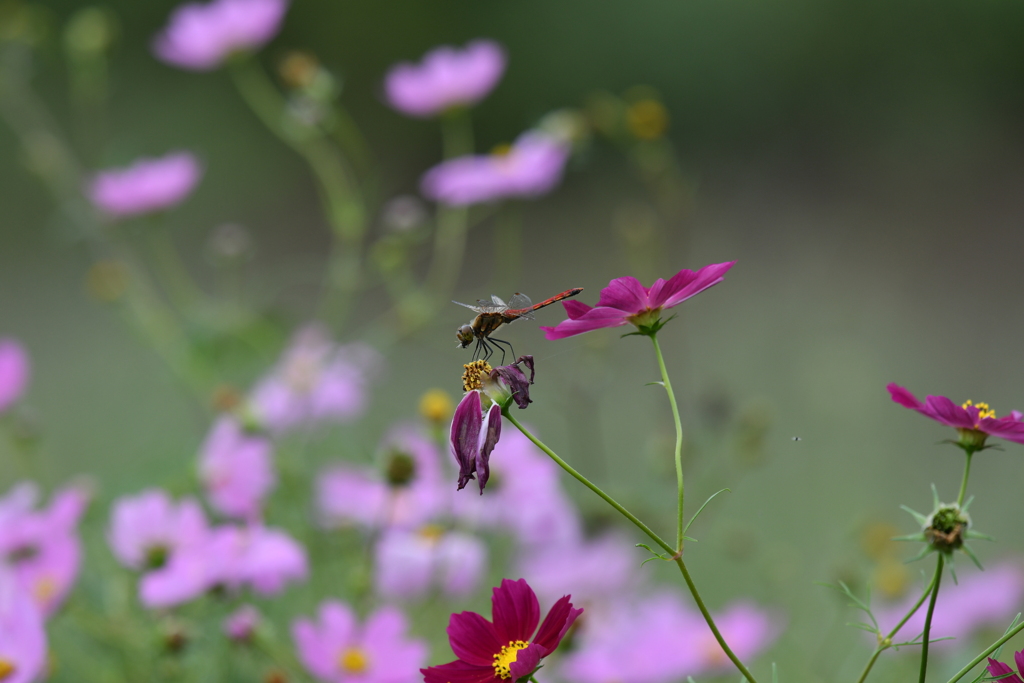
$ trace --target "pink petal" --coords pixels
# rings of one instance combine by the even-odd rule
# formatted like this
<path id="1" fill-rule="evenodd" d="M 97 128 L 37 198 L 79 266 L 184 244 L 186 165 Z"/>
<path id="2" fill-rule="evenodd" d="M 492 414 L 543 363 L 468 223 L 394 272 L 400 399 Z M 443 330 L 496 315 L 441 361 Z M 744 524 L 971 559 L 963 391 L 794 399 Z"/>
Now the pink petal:
<path id="1" fill-rule="evenodd" d="M 457 661 L 421 670 L 425 683 L 486 683 L 490 681 L 498 681 L 492 663 L 485 666 L 475 666 L 457 659 Z"/>
<path id="2" fill-rule="evenodd" d="M 602 328 L 620 326 L 627 324 L 626 316 L 623 311 L 614 308 L 600 307 L 592 309 L 579 318 L 563 321 L 554 327 L 541 327 L 545 332 L 546 339 L 551 340 L 561 339 Z"/>
<path id="3" fill-rule="evenodd" d="M 582 608 L 574 609 L 569 596 L 567 595 L 559 599 L 550 610 L 540 628 L 534 641 L 546 648 L 548 652 L 552 652 L 557 648 L 565 634 L 578 616 L 583 612 Z"/>
<path id="4" fill-rule="evenodd" d="M 652 287 L 648 299 L 650 308 L 670 308 L 675 306 L 722 281 L 726 272 L 734 265 L 735 261 L 708 265 L 695 272 L 683 269 L 660 287 L 656 285 Z"/>
<path id="5" fill-rule="evenodd" d="M 928 395 L 926 401 L 925 414 L 945 425 L 957 428 L 971 429 L 975 428 L 975 421 L 965 409 L 957 405 L 946 397 Z"/>
<path id="6" fill-rule="evenodd" d="M 592 307 L 579 301 L 572 300 L 562 301 L 562 304 L 565 309 L 569 319 L 577 319 L 581 317 L 592 309 Z"/>
<path id="7" fill-rule="evenodd" d="M 493 655 L 501 651 L 501 643 L 493 625 L 477 613 L 469 611 L 451 615 L 449 625 L 447 629 L 452 650 L 459 659 L 469 664 L 491 667 L 493 663 Z"/>
<path id="8" fill-rule="evenodd" d="M 632 315 L 649 308 L 647 291 L 637 279 L 630 276 L 613 279 L 601 292 L 597 306 L 614 308 Z"/>
<path id="9" fill-rule="evenodd" d="M 1004 663 L 995 660 L 990 657 L 988 660 L 987 670 L 992 677 L 1010 674 L 1014 674 L 998 680 L 1009 683 L 1022 683 L 1021 679 L 1014 673 L 1012 668 Z"/>
<path id="10" fill-rule="evenodd" d="M 492 612 L 495 631 L 500 643 L 519 640 L 526 641 L 531 640 L 540 620 L 540 610 L 538 600 L 534 592 L 523 578 L 516 581 L 503 579 L 500 587 L 494 587 L 492 595 Z"/>
<path id="11" fill-rule="evenodd" d="M 511 681 L 516 681 L 530 674 L 537 669 L 541 659 L 549 653 L 547 649 L 537 643 L 533 643 L 527 647 L 517 652 L 515 661 L 510 664 Z"/>
<path id="12" fill-rule="evenodd" d="M 910 391 L 894 383 L 890 383 L 886 387 L 890 394 L 893 401 L 905 407 L 919 411 L 923 411 L 925 407 Z"/>

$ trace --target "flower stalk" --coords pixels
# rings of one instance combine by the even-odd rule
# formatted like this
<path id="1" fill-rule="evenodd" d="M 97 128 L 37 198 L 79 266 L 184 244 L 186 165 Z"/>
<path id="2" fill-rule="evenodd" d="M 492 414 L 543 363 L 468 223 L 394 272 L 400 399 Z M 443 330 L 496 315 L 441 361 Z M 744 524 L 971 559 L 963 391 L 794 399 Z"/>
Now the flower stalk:
<path id="1" fill-rule="evenodd" d="M 682 454 L 683 432 L 677 403 L 657 337 L 655 332 L 649 335 L 654 347 L 662 378 L 662 384 L 667 394 L 673 415 L 676 434 L 675 442 L 674 455 L 677 483 L 677 520 L 676 553 L 682 555 L 684 539 L 684 477 L 682 465 Z"/>
<path id="2" fill-rule="evenodd" d="M 930 632 L 933 615 L 941 580 L 941 576 L 944 564 L 944 557 L 943 553 L 937 553 L 938 558 L 934 581 L 934 585 L 932 589 L 922 637 L 922 652 L 919 679 L 919 683 L 924 683 L 926 678 L 927 664 L 928 657 Z"/>

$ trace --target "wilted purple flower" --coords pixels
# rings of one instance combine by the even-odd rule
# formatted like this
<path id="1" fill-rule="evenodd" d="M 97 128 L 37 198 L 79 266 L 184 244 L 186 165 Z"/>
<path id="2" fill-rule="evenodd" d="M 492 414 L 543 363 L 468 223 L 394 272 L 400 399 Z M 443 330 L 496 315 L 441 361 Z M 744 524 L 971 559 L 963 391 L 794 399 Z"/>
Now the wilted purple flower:
<path id="1" fill-rule="evenodd" d="M 357 418 L 364 409 L 367 396 L 367 384 L 379 365 L 379 356 L 371 347 L 359 343 L 342 346 L 333 343 L 320 325 L 310 325 L 297 332 L 275 367 L 256 386 L 251 393 L 250 402 L 256 417 L 264 427 L 273 432 L 283 432 L 309 423 L 326 422 L 341 422 Z"/>
<path id="2" fill-rule="evenodd" d="M 380 467 L 373 469 L 337 466 L 325 471 L 317 480 L 317 501 L 319 516 L 325 526 L 332 527 L 354 524 L 369 529 L 385 527 L 405 528 L 422 524 L 439 514 L 446 505 L 448 498 L 443 486 L 440 462 L 436 446 L 412 426 L 399 426 L 392 430 L 382 443 Z"/>
<path id="3" fill-rule="evenodd" d="M 930 638 L 948 638 L 963 639 L 976 630 L 985 626 L 999 626 L 1007 622 L 1019 611 L 1018 606 L 1024 598 L 1024 572 L 1017 563 L 1004 563 L 989 568 L 983 573 L 973 573 L 959 578 L 958 584 L 944 585 L 936 602 L 930 632 Z M 913 605 L 915 597 L 899 603 L 874 607 L 874 614 L 885 632 L 901 620 Z M 923 631 L 926 610 L 920 608 L 901 630 L 909 638 Z M 948 647 L 956 641 L 945 640 L 934 643 L 932 647 Z"/>
<path id="4" fill-rule="evenodd" d="M 505 70 L 506 56 L 500 45 L 490 40 L 478 40 L 470 43 L 462 50 L 448 46 L 439 47 L 427 53 L 420 64 L 400 63 L 390 69 L 385 78 L 385 92 L 389 104 L 398 111 L 413 117 L 431 117 L 453 108 L 473 105 L 483 99 L 496 85 Z"/>
<path id="5" fill-rule="evenodd" d="M 192 192 L 202 175 L 202 168 L 195 156 L 188 152 L 174 152 L 159 158 L 143 158 L 124 168 L 106 170 L 97 174 L 88 185 L 86 193 L 93 205 L 107 215 L 118 218 L 160 211 L 179 204 Z"/>
<path id="6" fill-rule="evenodd" d="M 30 374 L 30 367 L 28 355 L 20 343 L 13 339 L 5 338 L 0 340 L 0 412 L 4 412 L 21 397 L 28 385 Z"/>
<path id="7" fill-rule="evenodd" d="M 260 594 L 268 595 L 280 592 L 288 582 L 305 580 L 308 575 L 308 563 L 304 548 L 284 531 L 255 524 L 246 527 L 224 526 L 213 529 L 207 550 L 212 568 L 211 583 L 235 590 L 248 586 Z"/>
<path id="8" fill-rule="evenodd" d="M 375 582 L 378 594 L 392 598 L 421 598 L 435 585 L 448 596 L 465 596 L 473 591 L 487 568 L 487 549 L 485 544 L 475 536 L 455 531 L 447 531 L 435 525 L 428 525 L 416 530 L 392 530 L 384 533 L 376 545 Z"/>
<path id="9" fill-rule="evenodd" d="M 149 489 L 135 496 L 126 496 L 115 501 L 112 512 L 108 540 L 115 556 L 123 565 L 136 570 L 161 568 L 179 547 L 201 543 L 205 538 L 207 531 L 206 519 L 197 501 L 189 498 L 175 504 L 167 493 L 158 489 Z"/>
<path id="10" fill-rule="evenodd" d="M 223 631 L 229 638 L 235 641 L 246 641 L 252 638 L 255 631 L 262 619 L 260 613 L 254 606 L 246 604 L 239 608 L 225 619 L 223 625 Z"/>
<path id="11" fill-rule="evenodd" d="M 506 151 L 484 155 L 468 155 L 447 160 L 428 170 L 421 180 L 421 191 L 425 197 L 450 206 L 462 206 L 519 197 L 530 198 L 548 193 L 560 182 L 571 148 L 564 142 L 540 131 L 528 131 L 520 136 Z"/>
<path id="12" fill-rule="evenodd" d="M 153 53 L 162 61 L 181 68 L 200 71 L 210 70 L 219 66 L 234 53 L 253 50 L 262 46 L 277 34 L 288 6 L 287 0 L 214 0 L 206 4 L 188 3 L 175 8 L 165 29 L 154 38 Z"/>
<path id="13" fill-rule="evenodd" d="M 542 327 L 548 340 L 557 340 L 602 328 L 622 326 L 632 324 L 642 332 L 660 329 L 662 312 L 678 305 L 722 281 L 726 272 L 734 265 L 735 261 L 708 265 L 695 272 L 684 268 L 667 280 L 659 279 L 650 287 L 645 287 L 635 278 L 628 276 L 614 279 L 602 290 L 596 307 L 591 307 L 579 301 L 571 300 L 562 302 L 569 318 L 554 327 Z"/>
<path id="14" fill-rule="evenodd" d="M 542 598 L 553 600 L 563 593 L 566 586 L 572 586 L 574 598 L 581 604 L 606 600 L 609 596 L 622 594 L 633 584 L 637 559 L 636 550 L 629 540 L 617 534 L 612 534 L 590 541 L 579 539 L 555 546 L 541 546 L 524 555 L 519 564 L 520 572 Z"/>
<path id="15" fill-rule="evenodd" d="M 7 515 L 0 522 L 0 569 L 5 568 L 31 597 L 44 615 L 51 615 L 59 608 L 75 581 L 81 564 L 81 546 L 77 533 L 77 525 L 88 501 L 85 491 L 74 486 L 56 492 L 47 509 L 36 511 L 30 510 Z M 13 493 L 22 497 L 24 489 L 17 489 Z"/>
<path id="16" fill-rule="evenodd" d="M 535 375 L 533 355 L 525 355 L 520 357 L 512 364 L 495 368 L 485 377 L 481 378 L 483 392 L 499 405 L 505 405 L 510 399 L 514 401 L 520 409 L 525 409 L 532 401 L 529 395 L 529 386 L 533 384 Z M 530 372 L 529 380 L 519 365 L 524 364 Z"/>
<path id="17" fill-rule="evenodd" d="M 343 603 L 331 600 L 321 603 L 318 622 L 301 618 L 293 623 L 292 632 L 301 662 L 312 675 L 330 683 L 396 683 L 417 680 L 419 668 L 426 662 L 427 647 L 424 642 L 406 637 L 407 625 L 404 615 L 394 607 L 384 607 L 373 612 L 361 626 L 352 609 Z"/>
<path id="18" fill-rule="evenodd" d="M 475 389 L 466 393 L 456 409 L 451 426 L 450 437 L 451 450 L 460 468 L 458 483 L 459 490 L 465 487 L 469 480 L 477 478 L 481 495 L 489 478 L 489 458 L 500 437 L 501 429 L 501 407 L 492 403 L 486 411 L 482 410 L 481 393 Z"/>
<path id="19" fill-rule="evenodd" d="M 277 483 L 272 461 L 272 445 L 269 439 L 263 436 L 248 433 L 234 417 L 223 416 L 215 422 L 200 449 L 200 475 L 212 506 L 226 516 L 252 521 L 260 517 L 263 500 Z"/>
<path id="20" fill-rule="evenodd" d="M 453 514 L 459 521 L 472 527 L 509 529 L 521 544 L 532 547 L 561 544 L 571 544 L 581 537 L 581 524 L 578 512 L 560 485 L 560 468 L 532 444 L 520 431 L 512 429 L 505 432 L 493 450 L 487 496 L 471 496 L 455 493 L 452 503 Z"/>
<path id="21" fill-rule="evenodd" d="M 1013 411 L 999 419 L 986 403 L 975 404 L 969 400 L 960 407 L 944 396 L 927 395 L 925 403 L 921 403 L 910 391 L 894 383 L 890 383 L 887 387 L 893 401 L 903 406 L 914 410 L 944 425 L 956 428 L 960 435 L 960 444 L 979 450 L 983 447 L 987 436 L 994 436 L 1018 443 L 1024 444 L 1024 415 L 1018 411 Z"/>
<path id="22" fill-rule="evenodd" d="M 46 665 L 47 641 L 42 617 L 37 606 L 15 577 L 0 565 L 0 679 L 6 683 L 31 683 L 42 678 Z"/>

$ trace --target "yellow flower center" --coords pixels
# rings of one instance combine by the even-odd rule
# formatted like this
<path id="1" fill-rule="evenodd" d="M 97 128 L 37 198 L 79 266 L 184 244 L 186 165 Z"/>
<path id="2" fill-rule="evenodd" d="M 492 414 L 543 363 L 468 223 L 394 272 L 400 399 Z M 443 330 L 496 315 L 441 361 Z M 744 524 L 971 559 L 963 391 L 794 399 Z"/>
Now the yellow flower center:
<path id="1" fill-rule="evenodd" d="M 502 679 L 511 679 L 510 665 L 516 662 L 518 651 L 524 649 L 529 646 L 528 642 L 520 640 L 517 641 L 510 641 L 508 645 L 502 647 L 501 651 L 493 656 L 493 667 L 495 671 L 495 675 Z"/>
<path id="2" fill-rule="evenodd" d="M 16 668 L 13 662 L 5 658 L 0 657 L 0 681 L 6 680 L 16 672 Z"/>
<path id="3" fill-rule="evenodd" d="M 452 400 L 448 393 L 440 389 L 432 389 L 425 393 L 420 400 L 419 409 L 420 414 L 430 422 L 440 423 L 445 421 L 451 416 L 453 408 Z"/>
<path id="4" fill-rule="evenodd" d="M 508 156 L 512 150 L 512 145 L 505 143 L 503 144 L 499 144 L 492 148 L 491 153 L 493 156 L 502 157 Z"/>
<path id="5" fill-rule="evenodd" d="M 482 389 L 482 377 L 488 375 L 492 371 L 492 367 L 484 360 L 478 360 L 464 365 L 464 372 L 462 376 L 463 390 L 467 392 Z"/>
<path id="6" fill-rule="evenodd" d="M 667 110 L 661 102 L 653 99 L 643 99 L 629 106 L 626 112 L 626 119 L 629 130 L 636 138 L 643 140 L 654 140 L 663 136 L 669 125 L 669 115 Z"/>
<path id="7" fill-rule="evenodd" d="M 58 586 L 55 580 L 47 576 L 43 576 L 33 585 L 32 592 L 38 603 L 45 604 L 49 602 L 56 594 L 58 590 Z"/>
<path id="8" fill-rule="evenodd" d="M 972 406 L 978 409 L 978 419 L 991 418 L 996 419 L 996 412 L 990 408 L 989 404 L 981 402 L 975 404 L 970 399 L 961 405 L 965 409 Z"/>
<path id="9" fill-rule="evenodd" d="M 435 524 L 426 524 L 418 530 L 418 534 L 424 539 L 430 542 L 435 543 L 441 539 L 444 536 L 445 532 L 444 528 Z"/>
<path id="10" fill-rule="evenodd" d="M 369 661 L 365 652 L 359 648 L 349 647 L 341 655 L 339 659 L 339 665 L 344 672 L 352 674 L 360 674 L 365 672 L 369 665 Z"/>

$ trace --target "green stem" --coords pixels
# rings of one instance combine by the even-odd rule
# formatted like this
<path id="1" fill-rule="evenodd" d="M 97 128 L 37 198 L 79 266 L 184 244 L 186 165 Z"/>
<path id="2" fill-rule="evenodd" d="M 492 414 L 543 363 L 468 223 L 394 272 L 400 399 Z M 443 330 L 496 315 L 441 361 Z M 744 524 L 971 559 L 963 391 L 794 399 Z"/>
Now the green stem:
<path id="1" fill-rule="evenodd" d="M 980 654 L 950 679 L 947 683 L 955 683 L 967 674 L 993 652 L 1024 629 L 1024 620 L 1010 630 Z"/>
<path id="2" fill-rule="evenodd" d="M 938 594 L 941 580 L 941 575 L 944 563 L 944 555 L 940 552 L 938 555 L 937 566 L 934 581 L 934 586 L 931 595 L 925 621 L 922 640 L 922 652 L 919 679 L 919 683 L 925 683 L 927 666 L 930 632 L 934 609 Z"/>
<path id="3" fill-rule="evenodd" d="M 655 333 L 650 335 L 655 351 L 662 377 L 662 384 L 666 391 L 673 414 L 676 433 L 674 456 L 676 473 L 678 498 L 677 503 L 677 523 L 676 552 L 681 553 L 683 548 L 684 522 L 684 477 L 682 465 L 682 455 L 683 433 L 678 407 L 660 347 Z"/>
<path id="4" fill-rule="evenodd" d="M 901 629 L 917 611 L 932 592 L 938 580 L 939 572 L 936 572 L 920 597 L 899 623 L 884 637 L 878 646 L 858 679 L 857 683 L 864 683 L 873 666 L 881 653 L 892 646 L 891 641 Z"/>
<path id="5" fill-rule="evenodd" d="M 503 416 L 522 432 L 527 438 L 545 453 L 564 470 L 600 497 L 641 530 L 652 540 L 663 549 L 673 554 L 672 558 L 679 568 L 690 592 L 710 629 L 723 651 L 747 680 L 751 683 L 756 683 L 754 677 L 730 648 L 715 623 L 711 614 L 705 605 L 679 552 L 675 550 L 651 529 L 606 493 L 573 468 L 518 422 L 507 406 L 502 412 Z"/>
<path id="6" fill-rule="evenodd" d="M 964 472 L 960 489 L 957 501 L 957 505 L 958 507 L 962 506 L 965 497 L 973 453 L 973 451 L 969 450 L 966 453 L 966 459 Z"/>

